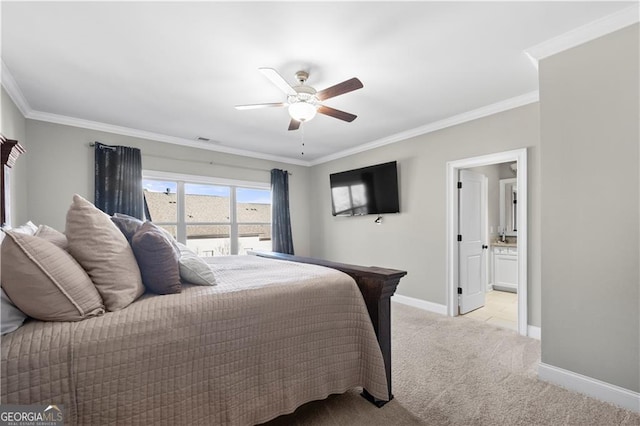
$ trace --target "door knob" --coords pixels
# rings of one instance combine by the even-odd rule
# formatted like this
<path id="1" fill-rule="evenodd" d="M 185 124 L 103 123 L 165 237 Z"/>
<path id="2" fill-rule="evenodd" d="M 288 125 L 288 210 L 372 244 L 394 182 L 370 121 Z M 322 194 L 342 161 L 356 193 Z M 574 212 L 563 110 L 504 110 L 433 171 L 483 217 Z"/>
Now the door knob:
<path id="1" fill-rule="evenodd" d="M 484 245 L 483 243 L 482 248 L 483 249 L 488 249 L 488 245 Z"/>

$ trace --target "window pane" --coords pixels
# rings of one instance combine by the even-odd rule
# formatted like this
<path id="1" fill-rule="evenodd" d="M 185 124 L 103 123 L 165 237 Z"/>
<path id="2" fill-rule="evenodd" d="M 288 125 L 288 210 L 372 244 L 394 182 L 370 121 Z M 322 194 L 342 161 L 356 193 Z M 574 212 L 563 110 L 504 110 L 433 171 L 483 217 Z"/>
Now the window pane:
<path id="1" fill-rule="evenodd" d="M 271 223 L 271 191 L 269 190 L 242 188 L 237 188 L 236 192 L 237 206 L 237 221 L 240 223 L 254 222 L 263 223 Z"/>
<path id="2" fill-rule="evenodd" d="M 185 219 L 186 223 L 193 222 L 230 222 L 230 187 L 199 184 L 185 184 Z"/>
<path id="3" fill-rule="evenodd" d="M 239 239 L 238 243 L 238 254 L 244 255 L 249 250 L 257 250 L 270 251 L 272 250 L 271 237 L 271 225 L 267 224 L 268 225 L 238 225 L 238 235 Z"/>
<path id="4" fill-rule="evenodd" d="M 230 226 L 226 225 L 187 225 L 187 246 L 196 252 L 200 256 L 230 255 Z"/>
<path id="5" fill-rule="evenodd" d="M 153 222 L 161 223 L 166 222 L 173 223 L 177 222 L 177 182 L 143 179 L 144 194 L 149 210 L 150 215 Z"/>

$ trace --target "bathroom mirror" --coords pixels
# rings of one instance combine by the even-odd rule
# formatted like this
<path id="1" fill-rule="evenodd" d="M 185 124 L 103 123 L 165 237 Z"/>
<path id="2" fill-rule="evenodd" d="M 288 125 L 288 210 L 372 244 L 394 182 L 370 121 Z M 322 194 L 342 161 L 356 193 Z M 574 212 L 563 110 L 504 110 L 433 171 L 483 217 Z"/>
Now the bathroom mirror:
<path id="1" fill-rule="evenodd" d="M 506 236 L 517 236 L 517 178 L 512 178 L 510 179 L 502 179 L 499 181 L 500 185 L 500 231 L 504 230 Z"/>

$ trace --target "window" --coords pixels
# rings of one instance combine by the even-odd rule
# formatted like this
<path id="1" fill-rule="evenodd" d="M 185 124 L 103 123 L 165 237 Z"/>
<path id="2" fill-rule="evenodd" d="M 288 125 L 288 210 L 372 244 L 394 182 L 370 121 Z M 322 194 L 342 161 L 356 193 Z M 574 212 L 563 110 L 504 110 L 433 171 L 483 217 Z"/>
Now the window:
<path id="1" fill-rule="evenodd" d="M 157 225 L 167 230 L 180 242 L 185 244 L 201 256 L 245 254 L 250 250 L 271 250 L 271 192 L 268 184 L 225 180 L 194 176 L 187 176 L 145 171 L 143 175 L 143 185 L 151 219 Z"/>

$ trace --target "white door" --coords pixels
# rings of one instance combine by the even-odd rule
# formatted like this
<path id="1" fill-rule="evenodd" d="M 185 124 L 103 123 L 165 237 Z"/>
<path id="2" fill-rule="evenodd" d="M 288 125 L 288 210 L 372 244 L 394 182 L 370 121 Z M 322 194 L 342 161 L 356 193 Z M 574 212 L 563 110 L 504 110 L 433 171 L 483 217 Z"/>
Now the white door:
<path id="1" fill-rule="evenodd" d="M 484 306 L 486 285 L 485 280 L 485 272 L 486 266 L 485 257 L 486 253 L 485 220 L 485 202 L 483 194 L 484 175 L 467 170 L 460 170 L 459 175 L 459 228 L 459 272 L 458 277 L 459 313 L 463 314 Z"/>

